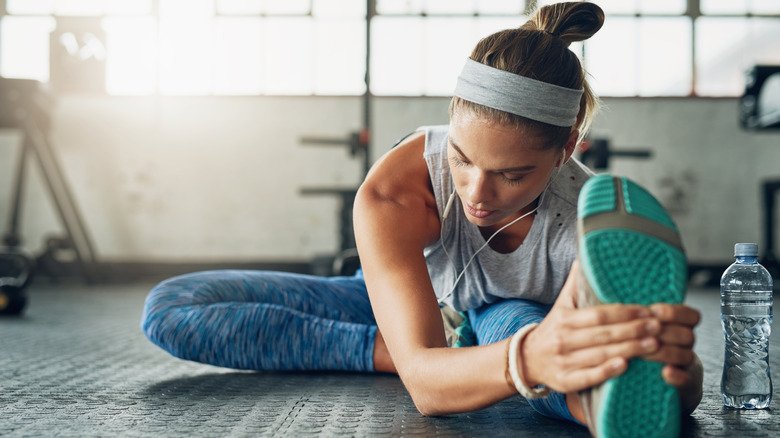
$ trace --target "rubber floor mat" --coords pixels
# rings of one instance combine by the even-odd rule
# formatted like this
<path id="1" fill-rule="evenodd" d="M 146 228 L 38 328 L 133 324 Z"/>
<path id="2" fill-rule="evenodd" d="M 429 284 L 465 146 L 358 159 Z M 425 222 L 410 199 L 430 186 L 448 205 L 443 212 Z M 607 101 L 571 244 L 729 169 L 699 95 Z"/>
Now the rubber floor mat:
<path id="1" fill-rule="evenodd" d="M 399 379 L 393 375 L 336 373 L 275 373 L 238 371 L 178 360 L 148 342 L 138 328 L 143 301 L 151 285 L 93 286 L 35 284 L 29 291 L 30 303 L 23 318 L 0 317 L 0 435 L 5 436 L 371 436 L 477 436 L 588 437 L 587 429 L 536 414 L 519 395 L 481 411 L 440 417 L 424 417 L 418 413 Z M 702 310 L 704 318 L 697 332 L 697 351 L 705 365 L 705 399 L 695 413 L 683 421 L 683 436 L 780 436 L 780 417 L 771 410 L 735 412 L 721 407 L 719 388 L 723 344 L 720 328 L 717 290 L 691 291 L 687 301 Z M 775 331 L 769 351 L 776 379 L 780 368 L 780 337 Z"/>

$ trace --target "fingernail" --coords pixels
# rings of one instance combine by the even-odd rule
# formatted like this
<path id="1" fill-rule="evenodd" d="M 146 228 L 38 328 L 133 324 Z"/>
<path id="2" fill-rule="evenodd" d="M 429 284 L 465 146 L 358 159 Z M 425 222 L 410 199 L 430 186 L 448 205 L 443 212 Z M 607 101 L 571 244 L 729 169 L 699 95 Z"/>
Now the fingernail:
<path id="1" fill-rule="evenodd" d="M 653 338 L 646 338 L 641 341 L 641 346 L 646 350 L 651 350 L 655 348 L 655 339 Z"/>
<path id="2" fill-rule="evenodd" d="M 660 325 L 657 320 L 651 320 L 647 322 L 645 326 L 648 333 L 655 334 L 658 330 L 660 327 Z"/>
<path id="3" fill-rule="evenodd" d="M 616 359 L 615 361 L 614 359 L 610 366 L 612 369 L 617 370 L 623 367 L 623 363 L 622 359 Z"/>
<path id="4" fill-rule="evenodd" d="M 641 309 L 640 308 L 638 315 L 640 317 L 647 317 L 651 316 L 651 313 L 649 309 L 645 308 Z"/>

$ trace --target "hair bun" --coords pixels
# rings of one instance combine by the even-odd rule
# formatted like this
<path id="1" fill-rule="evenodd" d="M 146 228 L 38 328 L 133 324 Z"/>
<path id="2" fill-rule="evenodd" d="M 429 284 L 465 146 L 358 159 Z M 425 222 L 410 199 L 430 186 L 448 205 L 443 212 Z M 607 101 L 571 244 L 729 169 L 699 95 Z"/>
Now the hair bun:
<path id="1" fill-rule="evenodd" d="M 598 5 L 588 2 L 562 2 L 544 6 L 536 10 L 523 28 L 535 29 L 560 38 L 568 45 L 573 42 L 586 40 L 595 34 L 602 26 L 604 22 L 604 12 Z"/>

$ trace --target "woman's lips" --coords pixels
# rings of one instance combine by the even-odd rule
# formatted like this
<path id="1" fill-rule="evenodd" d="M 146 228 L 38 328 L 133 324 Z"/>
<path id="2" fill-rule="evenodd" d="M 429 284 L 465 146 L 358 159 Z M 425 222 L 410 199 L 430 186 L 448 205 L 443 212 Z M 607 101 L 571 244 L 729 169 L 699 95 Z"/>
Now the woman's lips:
<path id="1" fill-rule="evenodd" d="M 475 217 L 480 219 L 485 218 L 489 216 L 495 212 L 495 210 L 487 210 L 477 209 L 467 204 L 466 207 L 469 214 Z"/>

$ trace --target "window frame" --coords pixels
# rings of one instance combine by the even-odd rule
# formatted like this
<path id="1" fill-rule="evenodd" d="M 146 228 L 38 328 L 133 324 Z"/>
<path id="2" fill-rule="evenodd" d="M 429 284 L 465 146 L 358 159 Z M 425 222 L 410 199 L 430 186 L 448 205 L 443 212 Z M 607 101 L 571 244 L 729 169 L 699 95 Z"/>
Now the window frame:
<path id="1" fill-rule="evenodd" d="M 614 96 L 604 92 L 600 97 L 623 99 L 672 99 L 689 98 L 732 99 L 738 96 L 726 95 L 697 95 L 697 55 L 696 50 L 697 20 L 702 17 L 733 18 L 761 18 L 780 19 L 780 13 L 719 13 L 703 14 L 701 8 L 702 0 L 685 0 L 685 12 L 678 14 L 648 13 L 609 13 L 606 17 L 633 17 L 640 20 L 644 18 L 679 17 L 687 17 L 690 21 L 691 30 L 689 44 L 691 56 L 689 60 L 691 75 L 688 95 L 666 95 L 644 96 L 639 94 Z M 363 18 L 365 33 L 365 43 L 364 75 L 367 82 L 371 74 L 371 21 L 378 17 L 419 17 L 424 20 L 428 18 L 465 17 L 506 18 L 508 14 L 474 12 L 470 13 L 427 13 L 423 9 L 418 13 L 378 13 L 377 8 L 378 0 L 366 0 L 366 14 Z M 171 96 L 253 97 L 258 96 L 302 97 L 311 96 L 338 97 L 357 97 L 367 95 L 379 97 L 444 97 L 440 95 L 427 95 L 424 88 L 420 94 L 373 94 L 371 87 L 364 84 L 362 94 L 334 93 L 317 93 L 315 84 L 311 93 L 291 94 L 276 94 L 267 92 L 240 94 L 226 94 L 218 92 L 220 86 L 212 85 L 208 94 L 175 94 Z M 314 0 L 308 0 L 309 5 L 307 13 L 277 14 L 273 13 L 227 14 L 219 11 L 217 0 L 212 0 L 214 13 L 208 19 L 215 21 L 220 18 L 243 18 L 258 17 L 270 19 L 288 17 L 312 17 L 315 21 L 320 17 L 327 21 L 328 16 L 314 16 Z M 86 17 L 98 20 L 113 17 L 145 17 L 153 20 L 158 30 L 156 37 L 159 46 L 159 26 L 162 19 L 158 0 L 151 0 L 148 14 L 113 14 L 104 12 Z M 55 20 L 59 17 L 73 17 L 73 15 L 57 15 L 53 6 L 50 14 L 11 14 L 8 10 L 8 0 L 0 0 L 0 17 L 16 16 L 21 17 L 51 17 Z M 528 15 L 537 7 L 537 0 L 523 0 L 520 13 Z M 166 95 L 161 92 L 160 66 L 158 59 L 154 67 L 157 72 L 153 95 Z M 587 43 L 581 47 L 579 55 L 581 59 L 587 60 Z"/>

